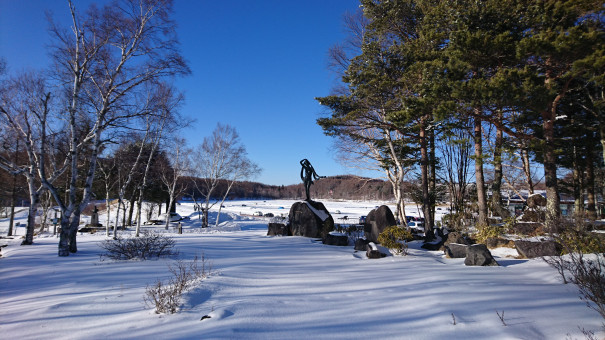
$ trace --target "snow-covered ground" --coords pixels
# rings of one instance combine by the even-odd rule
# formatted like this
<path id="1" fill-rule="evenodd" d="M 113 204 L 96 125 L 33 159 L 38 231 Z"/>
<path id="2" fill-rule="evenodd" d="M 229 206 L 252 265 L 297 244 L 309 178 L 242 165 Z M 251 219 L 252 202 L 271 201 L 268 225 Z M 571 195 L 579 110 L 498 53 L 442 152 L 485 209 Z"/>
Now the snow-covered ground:
<path id="1" fill-rule="evenodd" d="M 326 246 L 313 239 L 298 237 L 266 237 L 268 219 L 248 217 L 256 212 L 286 215 L 293 201 L 226 201 L 220 226 L 202 230 L 191 203 L 181 203 L 176 212 L 191 219 L 183 222 L 184 233 L 180 235 L 168 231 L 176 241 L 180 259 L 189 260 L 202 253 L 211 261 L 214 274 L 183 296 L 183 304 L 178 314 L 158 315 L 144 305 L 143 298 L 146 286 L 169 278 L 168 265 L 175 262 L 177 258 L 143 261 L 101 261 L 99 242 L 105 239 L 104 233 L 78 235 L 78 253 L 62 258 L 57 256 L 57 238 L 50 233 L 36 237 L 34 246 L 20 246 L 20 238 L 1 239 L 0 244 L 7 244 L 0 259 L 0 334 L 7 339 L 361 339 L 585 339 L 579 328 L 595 331 L 599 339 L 605 335 L 601 330 L 602 318 L 580 300 L 575 286 L 561 284 L 557 273 L 541 260 L 514 259 L 515 253 L 505 249 L 493 251 L 501 267 L 465 267 L 462 259 L 445 259 L 441 252 L 422 251 L 417 243 L 412 243 L 410 255 L 371 260 L 351 247 Z M 357 219 L 381 203 L 324 201 L 328 207 L 338 224 L 340 218 Z M 0 219 L 0 234 L 6 235 L 7 219 Z M 144 226 L 165 233 L 162 226 Z M 217 213 L 211 212 L 211 225 Z M 211 319 L 199 320 L 205 315 L 210 315 Z M 22 211 L 19 221 L 25 222 Z"/>

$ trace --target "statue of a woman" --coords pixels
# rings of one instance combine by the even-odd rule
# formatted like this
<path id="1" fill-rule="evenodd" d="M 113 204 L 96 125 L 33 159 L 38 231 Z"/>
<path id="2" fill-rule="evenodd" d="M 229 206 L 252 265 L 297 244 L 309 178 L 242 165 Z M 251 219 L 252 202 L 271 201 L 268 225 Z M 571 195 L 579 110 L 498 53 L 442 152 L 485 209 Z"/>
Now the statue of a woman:
<path id="1" fill-rule="evenodd" d="M 311 202 L 310 195 L 310 187 L 312 183 L 313 185 L 313 181 L 321 178 L 325 178 L 325 176 L 319 176 L 316 172 L 311 164 L 307 159 L 302 159 L 300 163 L 302 167 L 300 176 L 304 184 L 306 195 L 306 200 Z"/>

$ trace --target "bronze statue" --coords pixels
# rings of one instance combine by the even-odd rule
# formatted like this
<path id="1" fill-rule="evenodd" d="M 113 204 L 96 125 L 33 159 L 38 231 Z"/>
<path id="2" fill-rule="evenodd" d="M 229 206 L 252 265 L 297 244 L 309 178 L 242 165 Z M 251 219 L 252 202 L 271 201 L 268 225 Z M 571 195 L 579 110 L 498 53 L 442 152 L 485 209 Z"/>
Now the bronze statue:
<path id="1" fill-rule="evenodd" d="M 316 180 L 321 178 L 325 178 L 327 176 L 319 176 L 315 171 L 312 165 L 306 158 L 300 161 L 301 166 L 302 166 L 300 175 L 305 187 L 306 197 L 306 201 L 311 201 L 310 196 L 310 187 L 314 179 Z"/>

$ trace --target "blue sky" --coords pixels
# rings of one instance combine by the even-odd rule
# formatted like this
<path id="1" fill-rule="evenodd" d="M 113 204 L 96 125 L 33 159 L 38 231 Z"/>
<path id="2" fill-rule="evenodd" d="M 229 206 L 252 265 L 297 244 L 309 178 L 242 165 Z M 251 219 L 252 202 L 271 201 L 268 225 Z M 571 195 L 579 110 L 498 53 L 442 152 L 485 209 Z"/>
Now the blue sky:
<path id="1" fill-rule="evenodd" d="M 336 75 L 327 68 L 327 52 L 330 46 L 342 41 L 345 36 L 342 21 L 344 13 L 355 11 L 360 6 L 357 0 L 258 0 L 208 1 L 176 0 L 174 17 L 178 24 L 178 32 L 184 54 L 194 74 L 178 81 L 177 85 L 187 96 L 181 113 L 197 120 L 195 125 L 182 133 L 191 147 L 200 144 L 205 136 L 209 136 L 218 122 L 231 125 L 237 129 L 251 159 L 263 168 L 263 173 L 255 180 L 266 184 L 285 185 L 299 183 L 300 160 L 307 157 L 320 175 L 334 175 L 355 173 L 354 169 L 345 168 L 336 162 L 332 149 L 333 138 L 325 136 L 315 121 L 325 110 L 315 101 L 315 97 L 328 95 L 337 82 Z M 67 24 L 69 19 L 66 0 L 34 0 L 20 1 L 0 0 L 0 55 L 6 59 L 10 72 L 44 67 L 47 61 L 46 49 L 49 39 L 45 10 L 51 10 L 55 18 Z M 80 9 L 85 9 L 91 0 L 74 1 Z"/>

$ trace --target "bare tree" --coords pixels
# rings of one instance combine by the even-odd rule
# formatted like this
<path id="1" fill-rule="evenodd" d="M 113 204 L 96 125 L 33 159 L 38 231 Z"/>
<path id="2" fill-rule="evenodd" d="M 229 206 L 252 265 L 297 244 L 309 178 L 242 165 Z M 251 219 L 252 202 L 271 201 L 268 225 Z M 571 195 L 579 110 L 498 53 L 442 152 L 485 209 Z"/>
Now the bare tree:
<path id="1" fill-rule="evenodd" d="M 241 145 L 237 131 L 231 126 L 218 123 L 211 136 L 204 138 L 203 143 L 194 149 L 191 155 L 192 171 L 192 175 L 200 179 L 200 185 L 196 179 L 194 183 L 198 192 L 204 197 L 203 210 L 204 218 L 202 223 L 204 228 L 208 226 L 208 211 L 219 201 L 216 198 L 212 204 L 210 201 L 216 197 L 216 190 L 221 180 L 226 180 L 230 181 L 227 191 L 231 188 L 234 180 L 248 176 L 258 172 L 258 167 L 245 157 L 245 148 Z M 227 197 L 224 195 L 223 200 Z"/>
<path id="2" fill-rule="evenodd" d="M 107 160 L 103 160 L 99 162 L 99 170 L 100 170 L 104 180 L 106 195 L 105 199 L 106 207 L 106 237 L 110 237 L 110 221 L 111 209 L 110 194 L 112 190 L 118 182 L 115 179 L 115 174 L 117 171 L 116 157 L 111 157 L 113 158 Z"/>
<path id="3" fill-rule="evenodd" d="M 136 133 L 132 133 L 125 136 L 120 148 L 114 152 L 112 159 L 114 164 L 119 161 L 121 163 L 116 167 L 117 177 L 115 182 L 118 186 L 117 194 L 118 198 L 115 217 L 115 221 L 113 229 L 113 238 L 116 239 L 120 215 L 120 208 L 125 214 L 126 208 L 126 203 L 125 196 L 127 188 L 129 187 L 143 159 L 143 155 L 146 148 L 148 139 L 152 131 L 152 116 L 148 115 L 143 117 L 145 121 L 144 128 L 144 134 L 142 138 Z M 125 156 L 131 162 L 125 164 L 120 156 Z M 130 143 L 125 140 L 134 140 L 138 142 Z M 133 155 L 130 151 L 134 151 L 136 154 L 133 161 Z M 122 222 L 124 228 L 125 223 L 124 218 Z M 134 202 L 128 202 L 132 206 Z M 108 222 L 109 220 L 109 212 L 108 214 Z"/>
<path id="4" fill-rule="evenodd" d="M 0 156 L 0 167 L 14 175 L 23 175 L 27 180 L 30 202 L 27 229 L 25 238 L 22 244 L 27 245 L 32 244 L 35 225 L 35 219 L 40 201 L 40 197 L 45 188 L 40 182 L 37 176 L 40 167 L 48 167 L 47 183 L 53 183 L 66 169 L 67 163 L 61 163 L 55 159 L 55 152 L 61 150 L 52 143 L 56 140 L 57 133 L 53 133 L 48 123 L 51 113 L 51 93 L 46 90 L 45 80 L 33 73 L 26 73 L 11 78 L 5 82 L 0 92 L 0 124 L 10 130 L 25 150 L 28 159 L 22 163 L 17 158 L 11 159 Z"/>
<path id="5" fill-rule="evenodd" d="M 451 133 L 445 134 L 442 138 L 442 143 L 439 144 L 440 156 L 443 166 L 440 172 L 440 177 L 448 186 L 450 193 L 450 204 L 451 210 L 460 213 L 464 211 L 468 185 L 471 176 L 470 169 L 471 146 L 470 141 L 471 137 L 467 129 L 462 128 L 460 129 L 452 129 Z"/>
<path id="6" fill-rule="evenodd" d="M 181 179 L 190 171 L 190 165 L 188 155 L 189 151 L 185 146 L 185 140 L 180 138 L 175 138 L 168 141 L 165 149 L 169 150 L 168 152 L 170 163 L 165 165 L 165 168 L 161 169 L 161 180 L 166 188 L 169 196 L 166 214 L 165 228 L 168 229 L 170 221 L 170 209 L 179 195 L 180 195 L 185 191 L 186 187 Z"/>
<path id="7" fill-rule="evenodd" d="M 132 105 L 144 85 L 168 77 L 188 73 L 189 69 L 177 50 L 178 43 L 175 36 L 174 24 L 170 19 L 172 0 L 120 0 L 100 8 L 93 7 L 83 15 L 77 11 L 73 3 L 68 1 L 72 22 L 71 30 L 63 30 L 51 22 L 51 31 L 55 37 L 55 44 L 52 49 L 58 81 L 64 86 L 68 105 L 65 119 L 70 136 L 69 148 L 70 168 L 69 193 L 67 199 L 61 197 L 58 190 L 48 179 L 48 175 L 44 166 L 39 167 L 41 181 L 51 192 L 62 212 L 59 256 L 66 256 L 77 251 L 76 238 L 81 212 L 87 205 L 92 194 L 92 184 L 105 134 L 108 130 L 126 126 L 135 117 L 147 114 L 147 110 Z M 86 165 L 83 189 L 78 187 L 80 168 L 82 163 Z M 83 120 L 87 122 L 85 134 L 81 132 Z"/>
<path id="8" fill-rule="evenodd" d="M 367 112 L 364 117 L 359 117 L 356 122 L 357 126 L 348 126 L 343 128 L 346 132 L 338 133 L 335 145 L 341 161 L 351 167 L 367 170 L 374 170 L 383 172 L 386 178 L 391 185 L 397 208 L 397 217 L 402 223 L 407 225 L 405 211 L 404 181 L 411 170 L 415 159 L 402 141 L 404 137 L 397 131 L 390 128 L 384 112 L 380 111 Z"/>
<path id="9" fill-rule="evenodd" d="M 232 150 L 233 157 L 229 158 L 229 164 L 225 165 L 232 170 L 230 170 L 224 179 L 228 182 L 226 189 L 219 205 L 217 217 L 215 222 L 215 226 L 218 226 L 220 221 L 220 215 L 223 204 L 230 192 L 234 184 L 239 181 L 248 180 L 255 177 L 261 173 L 262 169 L 256 164 L 247 158 L 247 153 L 243 145 L 240 145 Z M 235 143 L 239 144 L 239 142 Z"/>
<path id="10" fill-rule="evenodd" d="M 151 100 L 154 104 L 152 111 L 154 116 L 147 116 L 151 118 L 146 135 L 150 136 L 148 143 L 150 147 L 148 158 L 142 176 L 142 182 L 139 187 L 139 195 L 137 205 L 137 223 L 135 235 L 138 237 L 140 233 L 142 205 L 144 194 L 144 190 L 147 184 L 148 176 L 152 163 L 164 134 L 165 129 L 168 127 L 172 128 L 178 125 L 176 118 L 176 110 L 183 99 L 181 94 L 176 92 L 172 87 L 163 85 L 157 86 Z"/>

